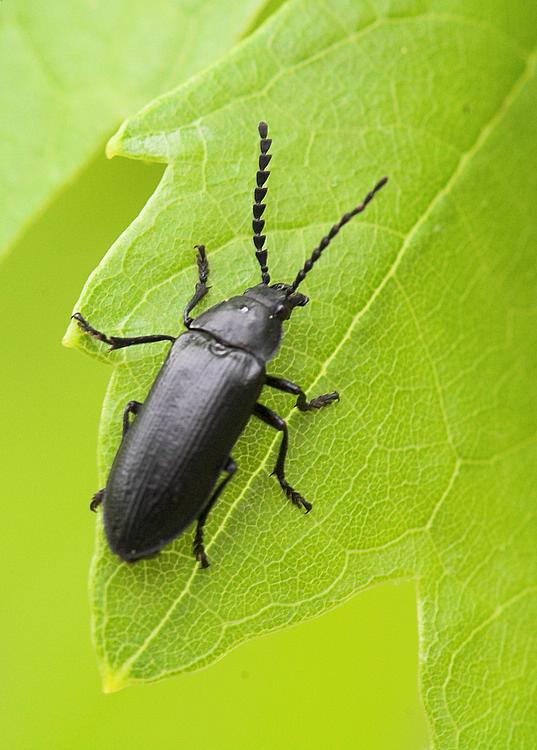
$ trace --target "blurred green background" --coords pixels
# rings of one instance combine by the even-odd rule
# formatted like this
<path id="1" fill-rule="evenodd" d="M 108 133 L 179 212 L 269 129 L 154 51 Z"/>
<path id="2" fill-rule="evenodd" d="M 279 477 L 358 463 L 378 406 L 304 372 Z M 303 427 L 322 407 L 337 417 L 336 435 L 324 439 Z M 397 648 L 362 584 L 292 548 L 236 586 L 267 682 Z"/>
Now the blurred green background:
<path id="1" fill-rule="evenodd" d="M 87 579 L 95 519 L 86 508 L 96 485 L 95 450 L 100 407 L 109 373 L 107 366 L 61 347 L 60 341 L 81 286 L 111 243 L 136 215 L 160 178 L 161 168 L 117 159 L 109 163 L 100 155 L 33 225 L 0 265 L 1 286 L 3 427 L 0 439 L 4 510 L 3 619 L 2 740 L 4 748 L 69 749 L 88 750 L 201 747 L 210 750 L 365 748 L 379 750 L 420 750 L 428 746 L 427 729 L 417 687 L 417 632 L 415 594 L 411 584 L 384 586 L 367 592 L 322 618 L 244 645 L 205 671 L 104 696 L 89 638 Z"/>

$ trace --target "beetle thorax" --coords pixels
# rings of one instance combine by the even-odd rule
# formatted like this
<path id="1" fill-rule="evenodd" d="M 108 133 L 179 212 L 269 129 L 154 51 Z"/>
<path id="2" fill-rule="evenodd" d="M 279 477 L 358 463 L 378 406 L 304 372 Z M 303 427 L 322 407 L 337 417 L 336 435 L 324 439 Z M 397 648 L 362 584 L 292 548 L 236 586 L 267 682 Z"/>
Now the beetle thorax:
<path id="1" fill-rule="evenodd" d="M 242 295 L 223 301 L 208 310 L 193 321 L 191 328 L 206 331 L 224 344 L 242 349 L 250 352 L 265 363 L 273 358 L 277 352 L 282 338 L 282 322 L 290 316 L 293 305 L 288 303 L 285 288 L 272 287 L 261 284 L 248 290 Z"/>

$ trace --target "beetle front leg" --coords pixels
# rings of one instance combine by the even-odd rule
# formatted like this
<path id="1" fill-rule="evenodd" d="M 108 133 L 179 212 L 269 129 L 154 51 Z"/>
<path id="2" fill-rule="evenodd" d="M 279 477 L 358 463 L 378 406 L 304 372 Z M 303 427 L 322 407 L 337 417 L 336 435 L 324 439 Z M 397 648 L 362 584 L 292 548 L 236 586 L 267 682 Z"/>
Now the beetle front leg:
<path id="1" fill-rule="evenodd" d="M 276 476 L 287 497 L 298 507 L 303 507 L 307 513 L 311 511 L 312 505 L 301 496 L 287 481 L 285 477 L 285 462 L 288 445 L 288 430 L 286 422 L 277 414 L 263 404 L 257 403 L 254 408 L 254 414 L 267 424 L 284 433 L 280 447 L 276 464 L 272 474 Z"/>
<path id="2" fill-rule="evenodd" d="M 190 328 L 193 318 L 189 314 L 207 293 L 210 289 L 206 284 L 209 273 L 209 267 L 204 245 L 196 245 L 198 251 L 197 255 L 198 275 L 199 280 L 196 284 L 195 293 L 184 309 L 183 320 L 185 327 Z"/>
<path id="3" fill-rule="evenodd" d="M 309 401 L 307 400 L 305 392 L 297 384 L 283 378 L 267 375 L 266 378 L 266 385 L 284 392 L 292 394 L 297 396 L 296 407 L 301 411 L 308 411 L 318 409 L 335 401 L 339 400 L 339 396 L 338 392 L 333 392 L 321 395 Z"/>
<path id="4" fill-rule="evenodd" d="M 193 544 L 193 550 L 195 558 L 200 564 L 201 569 L 209 567 L 209 562 L 206 555 L 203 540 L 203 529 L 209 514 L 225 487 L 237 470 L 237 466 L 234 460 L 230 457 L 224 469 L 228 474 L 218 486 L 209 501 L 209 502 L 198 519 L 195 536 Z"/>
<path id="5" fill-rule="evenodd" d="M 124 337 L 108 336 L 102 332 L 94 328 L 85 320 L 81 314 L 77 312 L 70 317 L 76 320 L 81 330 L 101 341 L 110 345 L 110 351 L 135 345 L 147 343 L 152 343 L 166 340 L 174 342 L 176 338 L 169 335 L 153 335 L 134 337 Z"/>

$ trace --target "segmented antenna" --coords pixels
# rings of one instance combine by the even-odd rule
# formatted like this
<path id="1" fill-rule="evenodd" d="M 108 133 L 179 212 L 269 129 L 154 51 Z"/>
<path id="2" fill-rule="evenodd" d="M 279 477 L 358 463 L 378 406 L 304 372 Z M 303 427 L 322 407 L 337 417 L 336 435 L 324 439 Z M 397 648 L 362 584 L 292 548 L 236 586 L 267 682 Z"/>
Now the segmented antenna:
<path id="1" fill-rule="evenodd" d="M 383 177 L 366 196 L 360 204 L 348 213 L 344 214 L 338 223 L 332 226 L 327 235 L 323 237 L 321 241 L 304 265 L 289 288 L 287 294 L 288 296 L 293 293 L 304 279 L 306 275 L 311 269 L 313 265 L 320 257 L 322 253 L 344 225 L 348 223 L 352 218 L 363 211 L 376 194 L 388 181 L 388 177 Z"/>
<path id="2" fill-rule="evenodd" d="M 252 226 L 254 234 L 253 239 L 256 250 L 256 256 L 261 268 L 262 278 L 262 283 L 268 285 L 270 281 L 270 277 L 267 264 L 267 257 L 268 251 L 264 247 L 266 237 L 262 233 L 266 221 L 261 218 L 266 207 L 263 201 L 267 193 L 267 188 L 264 186 L 269 176 L 270 172 L 266 169 L 272 157 L 268 151 L 273 140 L 267 138 L 268 132 L 268 125 L 264 122 L 260 122 L 258 128 L 260 139 L 259 172 L 257 170 L 256 179 L 257 186 L 254 191 L 253 217 Z"/>

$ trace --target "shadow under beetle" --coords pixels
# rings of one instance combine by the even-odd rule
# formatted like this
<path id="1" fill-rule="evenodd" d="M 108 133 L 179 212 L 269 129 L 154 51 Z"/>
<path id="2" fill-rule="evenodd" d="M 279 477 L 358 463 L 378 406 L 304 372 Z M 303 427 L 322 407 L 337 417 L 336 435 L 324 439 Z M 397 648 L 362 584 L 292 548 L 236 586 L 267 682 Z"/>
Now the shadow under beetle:
<path id="1" fill-rule="evenodd" d="M 288 430 L 285 420 L 257 400 L 264 385 L 297 396 L 296 405 L 300 411 L 316 410 L 339 399 L 338 392 L 323 394 L 309 401 L 300 386 L 286 379 L 266 374 L 266 365 L 277 353 L 282 337 L 282 326 L 296 308 L 305 306 L 310 300 L 296 290 L 330 242 L 350 219 L 360 213 L 387 182 L 386 177 L 379 181 L 360 204 L 341 218 L 321 241 L 291 284 L 282 283 L 270 284 L 263 221 L 271 142 L 266 122 L 259 125 L 260 151 L 253 208 L 253 240 L 262 278 L 261 283 L 246 290 L 244 294 L 219 303 L 194 319 L 190 314 L 208 291 L 207 283 L 209 268 L 204 245 L 197 245 L 198 281 L 193 295 L 184 310 L 183 321 L 187 331 L 176 337 L 169 335 L 152 335 L 127 338 L 108 336 L 92 327 L 78 312 L 73 315 L 82 330 L 115 349 L 165 340 L 173 342 L 168 355 L 144 403 L 129 401 L 123 414 L 123 439 L 116 456 L 105 488 L 96 493 L 90 504 L 91 511 L 103 504 L 105 533 L 111 550 L 127 563 L 152 557 L 197 520 L 193 549 L 195 557 L 203 569 L 209 565 L 203 542 L 203 531 L 208 515 L 237 468 L 230 453 L 252 414 L 283 434 L 274 472 L 282 489 L 291 502 L 309 512 L 312 506 L 286 481 L 285 462 L 288 445 Z M 221 472 L 228 474 L 217 484 Z M 137 416 L 131 425 L 130 414 Z"/>

